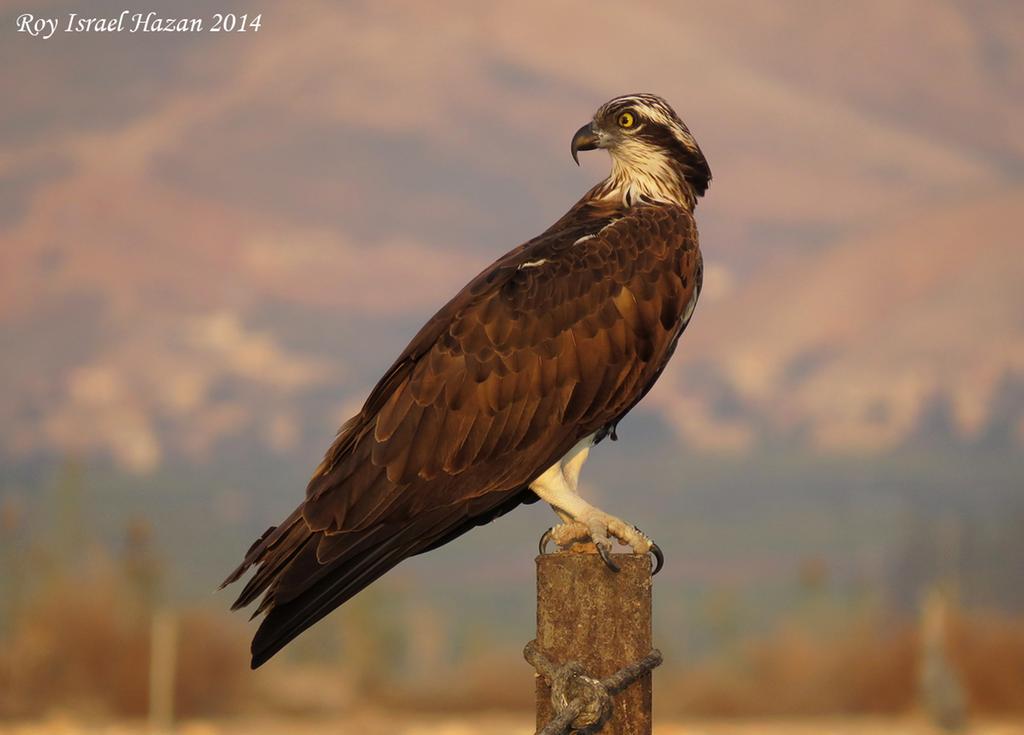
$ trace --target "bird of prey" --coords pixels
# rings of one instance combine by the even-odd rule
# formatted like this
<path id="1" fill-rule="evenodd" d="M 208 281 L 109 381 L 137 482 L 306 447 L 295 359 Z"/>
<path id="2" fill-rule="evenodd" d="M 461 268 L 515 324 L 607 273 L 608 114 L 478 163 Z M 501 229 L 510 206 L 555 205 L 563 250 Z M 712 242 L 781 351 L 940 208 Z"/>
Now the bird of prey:
<path id="1" fill-rule="evenodd" d="M 256 569 L 232 608 L 245 607 L 262 595 L 253 617 L 266 613 L 252 643 L 252 667 L 259 667 L 295 637 L 406 558 L 438 547 L 526 502 L 547 501 L 563 521 L 542 538 L 563 547 L 590 539 L 613 571 L 612 539 L 662 560 L 660 550 L 637 528 L 589 504 L 576 490 L 580 471 L 591 447 L 615 431 L 617 423 L 649 391 L 665 367 L 693 313 L 702 285 L 702 263 L 693 211 L 712 179 L 708 163 L 686 125 L 662 97 L 635 93 L 610 100 L 571 139 L 571 154 L 600 148 L 609 151 L 612 171 L 545 232 L 505 254 L 474 278 L 424 325 L 371 391 L 359 413 L 345 423 L 312 476 L 300 507 L 256 541 L 225 585 Z"/>

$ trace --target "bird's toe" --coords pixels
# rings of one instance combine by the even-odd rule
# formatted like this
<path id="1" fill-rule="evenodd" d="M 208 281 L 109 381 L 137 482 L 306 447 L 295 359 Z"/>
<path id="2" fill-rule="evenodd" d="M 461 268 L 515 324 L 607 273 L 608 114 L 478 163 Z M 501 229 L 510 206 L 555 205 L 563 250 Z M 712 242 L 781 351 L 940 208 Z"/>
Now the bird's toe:
<path id="1" fill-rule="evenodd" d="M 552 543 L 559 549 L 566 549 L 579 542 L 585 542 L 591 540 L 591 533 L 588 526 L 578 521 L 572 521 L 565 523 L 559 524 L 548 529 L 541 537 L 539 545 L 541 555 L 546 554 L 548 545 Z"/>

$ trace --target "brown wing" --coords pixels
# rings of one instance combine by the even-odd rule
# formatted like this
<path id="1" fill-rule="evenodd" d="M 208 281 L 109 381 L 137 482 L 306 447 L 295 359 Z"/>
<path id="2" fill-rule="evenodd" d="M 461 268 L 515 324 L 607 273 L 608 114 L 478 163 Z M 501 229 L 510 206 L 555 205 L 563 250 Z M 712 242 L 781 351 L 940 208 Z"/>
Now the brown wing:
<path id="1" fill-rule="evenodd" d="M 259 568 L 234 605 L 237 609 L 265 594 L 256 612 L 268 612 L 253 642 L 253 667 L 258 666 L 301 632 L 405 558 L 437 546 L 533 498 L 527 485 L 584 437 L 613 425 L 650 387 L 668 359 L 682 326 L 681 316 L 700 288 L 700 258 L 692 216 L 672 205 L 636 207 L 590 236 L 610 220 L 564 219 L 544 235 L 501 259 L 475 279 L 425 326 L 376 387 L 359 415 L 346 424 L 308 485 L 306 501 L 281 525 L 256 542 L 227 584 L 256 564 Z"/>

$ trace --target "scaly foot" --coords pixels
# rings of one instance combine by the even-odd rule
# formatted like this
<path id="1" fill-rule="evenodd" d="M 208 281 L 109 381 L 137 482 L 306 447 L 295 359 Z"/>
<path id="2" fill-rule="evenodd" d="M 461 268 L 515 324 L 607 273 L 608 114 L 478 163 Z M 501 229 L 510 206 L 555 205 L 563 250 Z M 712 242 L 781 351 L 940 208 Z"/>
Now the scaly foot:
<path id="1" fill-rule="evenodd" d="M 567 549 L 575 543 L 589 541 L 593 542 L 604 563 L 614 572 L 618 572 L 621 567 L 611 558 L 612 538 L 631 548 L 634 553 L 639 554 L 653 553 L 657 564 L 651 574 L 656 574 L 664 565 L 664 557 L 660 547 L 634 526 L 604 512 L 594 509 L 581 518 L 551 527 L 540 539 L 540 553 L 544 554 L 549 541 L 554 542 L 560 549 Z"/>

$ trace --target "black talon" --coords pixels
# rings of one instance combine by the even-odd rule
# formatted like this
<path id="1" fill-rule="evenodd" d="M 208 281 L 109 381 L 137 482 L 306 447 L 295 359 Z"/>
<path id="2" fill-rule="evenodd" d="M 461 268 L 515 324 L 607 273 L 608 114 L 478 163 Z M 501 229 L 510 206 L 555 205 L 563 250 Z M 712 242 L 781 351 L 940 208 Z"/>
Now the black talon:
<path id="1" fill-rule="evenodd" d="M 612 558 L 609 549 L 601 544 L 595 544 L 597 550 L 607 567 L 612 571 L 617 573 L 621 570 L 619 566 Z"/>
<path id="2" fill-rule="evenodd" d="M 544 533 L 541 537 L 539 541 L 539 554 L 542 556 L 548 553 L 546 548 L 548 543 L 551 539 L 551 535 L 554 527 L 549 527 Z"/>
<path id="3" fill-rule="evenodd" d="M 652 577 L 658 573 L 664 567 L 664 556 L 659 546 L 652 540 L 648 539 L 651 545 L 649 551 L 655 558 L 656 564 L 652 572 Z M 643 532 L 637 527 L 636 531 L 643 535 Z"/>
<path id="4" fill-rule="evenodd" d="M 652 572 L 652 576 L 656 575 L 661 570 L 664 565 L 664 556 L 662 551 L 658 545 L 652 541 L 650 551 L 656 559 L 656 565 Z"/>

